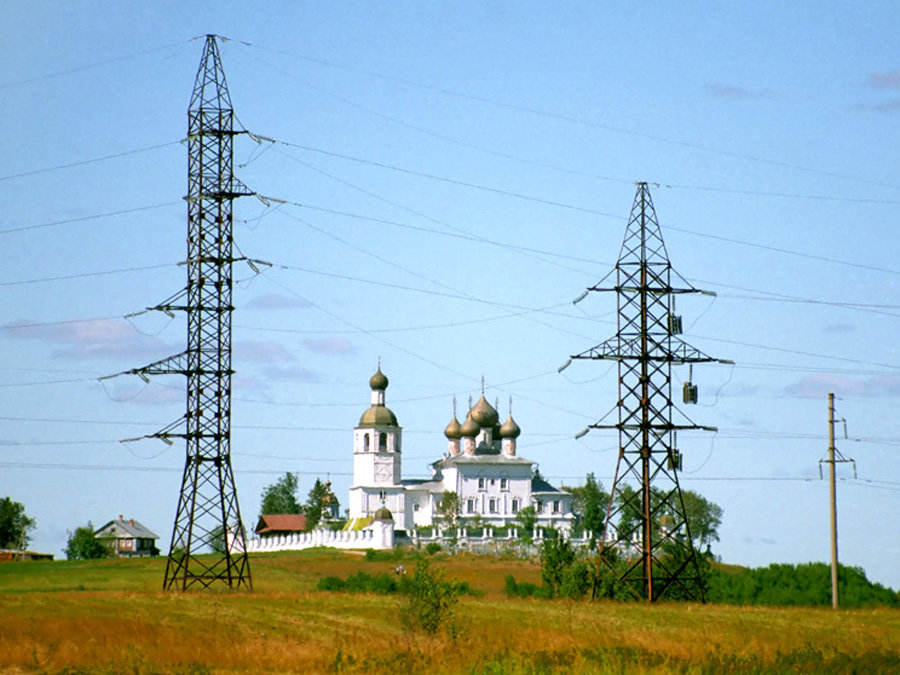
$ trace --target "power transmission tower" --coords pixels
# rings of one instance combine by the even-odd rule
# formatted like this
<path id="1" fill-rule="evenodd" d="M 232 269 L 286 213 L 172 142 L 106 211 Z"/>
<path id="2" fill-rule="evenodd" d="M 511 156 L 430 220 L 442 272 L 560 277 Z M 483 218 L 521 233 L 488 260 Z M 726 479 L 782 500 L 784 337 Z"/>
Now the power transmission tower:
<path id="1" fill-rule="evenodd" d="M 619 571 L 619 580 L 637 597 L 652 602 L 667 597 L 705 600 L 705 594 L 678 478 L 681 463 L 675 437 L 677 430 L 716 429 L 695 425 L 686 418 L 688 424 L 673 423 L 672 365 L 712 362 L 731 363 L 709 357 L 677 337 L 681 322 L 674 312 L 674 298 L 680 294 L 709 292 L 699 291 L 674 272 L 670 263 L 646 182 L 637 183 L 637 191 L 616 268 L 616 284 L 611 287 L 592 286 L 576 302 L 592 291 L 612 291 L 617 294 L 618 326 L 617 335 L 571 359 L 615 360 L 618 364 L 618 423 L 612 424 L 593 423 L 580 436 L 592 429 L 617 429 L 619 438 L 619 455 L 598 563 Z M 685 402 L 696 402 L 696 388 L 689 381 L 684 387 Z M 685 286 L 673 287 L 673 277 Z M 620 565 L 614 560 L 621 555 L 626 560 Z"/>
<path id="2" fill-rule="evenodd" d="M 138 375 L 181 374 L 187 377 L 186 415 L 152 436 L 172 444 L 171 438 L 185 438 L 186 460 L 163 587 L 184 590 L 198 584 L 205 588 L 221 581 L 231 587 L 253 589 L 230 454 L 231 395 L 232 263 L 247 258 L 233 258 L 232 203 L 235 197 L 254 194 L 233 176 L 233 135 L 233 111 L 215 36 L 207 36 L 188 111 L 188 188 L 187 287 L 152 309 L 169 313 L 182 310 L 187 314 L 187 351 L 127 372 Z"/>

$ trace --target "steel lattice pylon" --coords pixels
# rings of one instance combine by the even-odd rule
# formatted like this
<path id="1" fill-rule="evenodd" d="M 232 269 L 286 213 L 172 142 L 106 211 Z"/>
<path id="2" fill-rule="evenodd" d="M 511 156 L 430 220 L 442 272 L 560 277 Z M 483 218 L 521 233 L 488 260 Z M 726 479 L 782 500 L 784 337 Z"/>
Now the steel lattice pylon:
<path id="1" fill-rule="evenodd" d="M 222 581 L 232 588 L 253 588 L 230 456 L 231 393 L 232 265 L 237 259 L 233 258 L 232 203 L 235 197 L 254 194 L 233 177 L 233 137 L 233 112 L 215 36 L 207 36 L 188 111 L 188 192 L 187 287 L 153 309 L 166 312 L 183 311 L 187 314 L 187 351 L 127 372 L 143 376 L 157 374 L 181 374 L 187 376 L 187 399 L 185 416 L 152 436 L 171 442 L 173 437 L 186 439 L 186 460 L 163 587 L 185 590 L 197 584 L 205 588 Z"/>
<path id="2" fill-rule="evenodd" d="M 680 457 L 675 445 L 675 432 L 682 429 L 714 429 L 710 427 L 673 423 L 672 365 L 720 361 L 709 357 L 675 336 L 674 297 L 679 294 L 700 292 L 672 271 L 647 184 L 639 183 L 616 269 L 616 286 L 609 288 L 594 286 L 587 291 L 613 291 L 617 293 L 618 329 L 616 336 L 572 358 L 616 360 L 618 364 L 618 424 L 592 424 L 589 428 L 619 430 L 619 455 L 598 563 L 609 565 L 635 596 L 652 602 L 668 596 L 704 599 L 704 590 L 678 479 Z M 673 287 L 673 276 L 686 287 Z"/>

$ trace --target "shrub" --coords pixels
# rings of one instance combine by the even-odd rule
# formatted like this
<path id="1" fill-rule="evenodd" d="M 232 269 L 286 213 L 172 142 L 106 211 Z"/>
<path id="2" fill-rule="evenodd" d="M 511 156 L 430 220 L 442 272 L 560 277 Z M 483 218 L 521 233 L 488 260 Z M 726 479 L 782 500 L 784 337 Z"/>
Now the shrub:
<path id="1" fill-rule="evenodd" d="M 426 554 L 431 555 L 435 554 L 441 550 L 441 545 L 437 542 L 429 542 L 425 547 Z"/>
<path id="2" fill-rule="evenodd" d="M 432 636 L 444 627 L 455 638 L 458 628 L 455 621 L 454 610 L 460 592 L 458 583 L 447 582 L 442 573 L 432 568 L 427 558 L 420 558 L 415 572 L 405 585 L 406 599 L 400 610 L 400 620 L 404 630 L 412 632 L 420 630 Z"/>
<path id="3" fill-rule="evenodd" d="M 358 572 L 345 580 L 332 576 L 324 577 L 318 581 L 317 590 L 343 592 L 390 594 L 400 590 L 398 582 L 392 577 L 386 574 L 370 575 L 363 572 Z"/>

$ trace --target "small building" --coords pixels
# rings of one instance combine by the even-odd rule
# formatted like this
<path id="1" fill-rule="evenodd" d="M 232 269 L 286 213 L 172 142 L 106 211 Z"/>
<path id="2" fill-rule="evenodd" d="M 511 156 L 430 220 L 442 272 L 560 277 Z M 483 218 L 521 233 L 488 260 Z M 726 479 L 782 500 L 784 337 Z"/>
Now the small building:
<path id="1" fill-rule="evenodd" d="M 31 561 L 47 560 L 51 561 L 55 558 L 53 554 L 40 553 L 26 550 L 10 549 L 0 549 L 0 562 Z"/>
<path id="2" fill-rule="evenodd" d="M 125 520 L 121 514 L 117 520 L 110 521 L 95 531 L 95 538 L 105 545 L 110 556 L 118 558 L 158 556 L 160 552 L 155 543 L 159 536 L 134 519 Z"/>
<path id="3" fill-rule="evenodd" d="M 260 516 L 254 532 L 259 536 L 264 538 L 306 532 L 306 514 L 266 514 Z"/>

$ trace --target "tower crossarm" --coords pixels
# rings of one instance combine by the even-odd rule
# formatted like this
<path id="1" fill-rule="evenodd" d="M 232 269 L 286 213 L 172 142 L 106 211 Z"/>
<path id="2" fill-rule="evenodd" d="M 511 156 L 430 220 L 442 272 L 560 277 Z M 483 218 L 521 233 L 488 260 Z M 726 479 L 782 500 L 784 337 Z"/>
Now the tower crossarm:
<path id="1" fill-rule="evenodd" d="M 730 362 L 709 356 L 678 338 L 667 335 L 658 336 L 654 335 L 640 336 L 618 335 L 577 355 L 572 355 L 571 359 L 613 360 L 617 361 L 636 360 L 658 362 L 666 362 L 676 365 L 691 363 L 728 363 Z"/>

